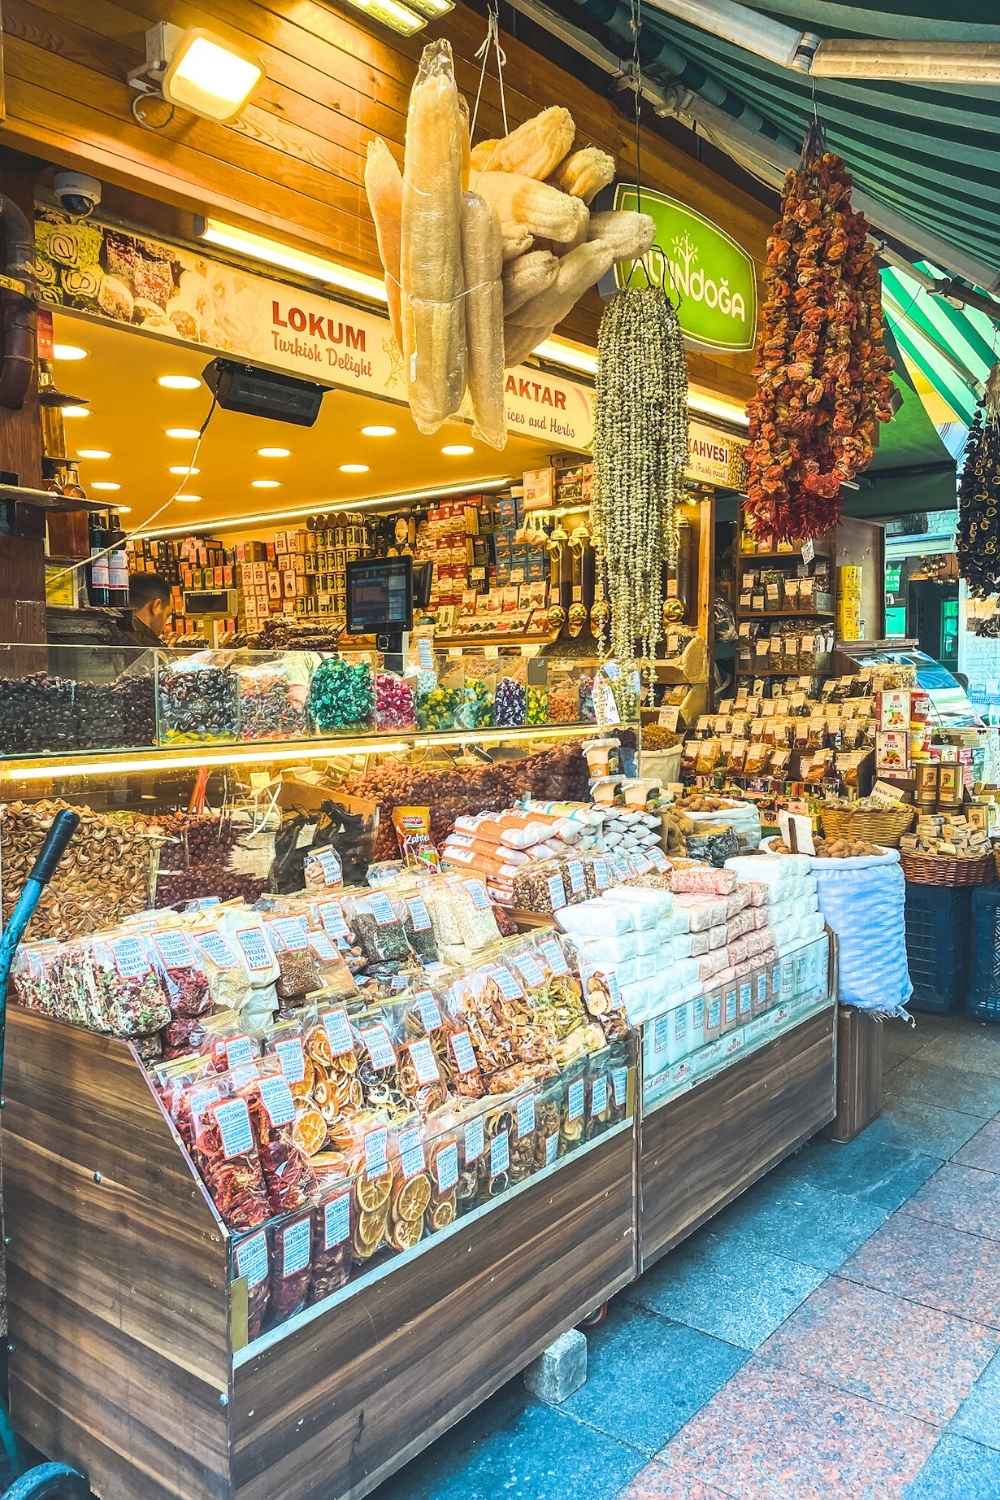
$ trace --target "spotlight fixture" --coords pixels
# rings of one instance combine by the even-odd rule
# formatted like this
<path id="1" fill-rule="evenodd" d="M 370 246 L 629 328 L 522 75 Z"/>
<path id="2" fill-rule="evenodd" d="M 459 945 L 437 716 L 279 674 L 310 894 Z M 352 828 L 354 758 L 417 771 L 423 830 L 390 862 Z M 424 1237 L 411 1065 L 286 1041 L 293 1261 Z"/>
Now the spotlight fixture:
<path id="1" fill-rule="evenodd" d="M 200 27 L 183 28 L 164 21 L 148 29 L 145 35 L 146 62 L 128 74 L 128 83 L 138 94 L 162 98 L 173 106 L 220 123 L 230 122 L 240 113 L 263 74 L 263 68 L 254 57 Z"/>

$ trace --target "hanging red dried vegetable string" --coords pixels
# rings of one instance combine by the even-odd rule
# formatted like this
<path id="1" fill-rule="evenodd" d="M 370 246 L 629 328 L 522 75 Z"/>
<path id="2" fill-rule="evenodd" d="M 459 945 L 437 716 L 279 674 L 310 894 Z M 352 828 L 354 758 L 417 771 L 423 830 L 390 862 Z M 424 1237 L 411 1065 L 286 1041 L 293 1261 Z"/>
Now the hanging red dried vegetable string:
<path id="1" fill-rule="evenodd" d="M 747 514 L 754 532 L 789 541 L 818 536 L 836 524 L 840 513 L 840 488 L 870 463 L 877 445 L 877 422 L 891 420 L 891 358 L 885 348 L 879 274 L 864 215 L 851 211 L 851 182 L 841 158 L 822 149 L 822 133 L 814 125 L 807 136 L 800 168 L 786 177 L 780 217 L 767 243 L 766 288 L 758 346 L 757 392 L 749 405 Z"/>

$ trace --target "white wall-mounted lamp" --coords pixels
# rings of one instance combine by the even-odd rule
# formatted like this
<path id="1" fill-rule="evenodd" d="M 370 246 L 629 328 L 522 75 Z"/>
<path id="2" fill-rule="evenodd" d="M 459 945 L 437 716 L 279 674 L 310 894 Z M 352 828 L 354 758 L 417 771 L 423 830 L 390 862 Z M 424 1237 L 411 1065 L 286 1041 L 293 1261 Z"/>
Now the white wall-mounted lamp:
<path id="1" fill-rule="evenodd" d="M 128 83 L 139 94 L 161 97 L 171 105 L 220 123 L 231 121 L 240 113 L 263 75 L 263 68 L 254 57 L 200 27 L 183 28 L 167 22 L 159 22 L 145 33 L 146 62 L 129 73 Z"/>

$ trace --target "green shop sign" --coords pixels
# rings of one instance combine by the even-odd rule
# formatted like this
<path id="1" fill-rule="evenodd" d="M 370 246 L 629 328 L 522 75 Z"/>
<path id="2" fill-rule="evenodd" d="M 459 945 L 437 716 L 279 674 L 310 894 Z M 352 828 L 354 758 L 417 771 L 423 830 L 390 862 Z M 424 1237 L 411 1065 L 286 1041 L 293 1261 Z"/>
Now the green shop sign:
<path id="1" fill-rule="evenodd" d="M 757 318 L 756 267 L 750 254 L 719 226 L 673 197 L 643 187 L 641 194 L 641 210 L 653 217 L 657 230 L 652 248 L 632 273 L 631 286 L 663 283 L 670 292 L 672 283 L 680 299 L 679 320 L 683 333 L 692 343 L 713 349 L 737 351 L 754 348 Z M 614 194 L 614 209 L 634 210 L 639 206 L 635 185 L 617 184 Z M 616 267 L 614 282 L 620 290 L 629 278 L 628 265 Z"/>

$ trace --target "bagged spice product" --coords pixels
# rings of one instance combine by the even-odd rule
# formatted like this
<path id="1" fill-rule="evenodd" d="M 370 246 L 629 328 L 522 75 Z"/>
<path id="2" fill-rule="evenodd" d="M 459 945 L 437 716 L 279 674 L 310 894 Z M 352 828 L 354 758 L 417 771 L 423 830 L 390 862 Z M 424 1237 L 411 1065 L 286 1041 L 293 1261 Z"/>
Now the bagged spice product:
<path id="1" fill-rule="evenodd" d="M 417 892 L 391 896 L 393 910 L 401 922 L 410 949 L 422 965 L 437 964 L 439 958 L 430 911 L 422 895 Z"/>
<path id="2" fill-rule="evenodd" d="M 270 1307 L 270 1327 L 279 1326 L 307 1306 L 312 1272 L 312 1214 L 307 1212 L 274 1227 L 271 1266 Z"/>
<path id="3" fill-rule="evenodd" d="M 122 1037 L 144 1035 L 159 1031 L 170 1022 L 171 1015 L 167 996 L 155 966 L 151 947 L 146 937 L 121 931 L 95 936 L 89 950 L 90 975 L 99 1013 L 104 1021 L 103 1029 Z M 82 944 L 81 952 L 86 954 L 87 946 Z"/>
<path id="4" fill-rule="evenodd" d="M 213 1002 L 208 979 L 189 932 L 175 928 L 153 929 L 151 936 L 153 949 L 173 1019 L 196 1019 L 212 1011 Z"/>
<path id="5" fill-rule="evenodd" d="M 312 1276 L 308 1301 L 313 1305 L 332 1295 L 350 1279 L 353 1266 L 352 1235 L 354 1224 L 353 1196 L 350 1181 L 342 1178 L 321 1186 L 320 1198 L 313 1215 Z"/>
<path id="6" fill-rule="evenodd" d="M 286 916 L 269 920 L 265 925 L 269 943 L 277 961 L 279 972 L 276 989 L 281 1000 L 303 1000 L 306 995 L 323 987 L 318 959 L 310 943 L 305 918 L 301 916 Z"/>
<path id="7" fill-rule="evenodd" d="M 477 952 L 489 946 L 499 938 L 499 931 L 485 884 L 479 879 L 456 876 L 447 878 L 447 893 L 451 898 L 453 910 L 458 926 L 460 941 L 470 952 Z"/>
<path id="8" fill-rule="evenodd" d="M 270 1263 L 267 1230 L 259 1229 L 233 1243 L 233 1263 L 235 1275 L 246 1280 L 248 1301 L 248 1342 L 254 1342 L 262 1332 L 270 1301 Z"/>
<path id="9" fill-rule="evenodd" d="M 382 890 L 363 897 L 346 897 L 343 903 L 343 910 L 355 939 L 361 947 L 370 963 L 404 962 L 412 957 L 402 922 L 394 910 L 389 896 Z"/>
<path id="10" fill-rule="evenodd" d="M 300 1209 L 317 1200 L 318 1185 L 307 1156 L 294 1138 L 295 1105 L 288 1082 L 276 1069 L 265 1077 L 258 1077 L 234 1089 L 236 1096 L 246 1099 L 272 1212 L 278 1215 Z M 261 1066 L 267 1066 L 269 1060 L 262 1060 Z"/>
<path id="11" fill-rule="evenodd" d="M 196 1085 L 188 1102 L 194 1141 L 194 1156 L 208 1191 L 225 1224 L 232 1229 L 249 1229 L 257 1227 L 268 1218 L 270 1210 L 261 1166 L 255 1142 L 246 1100 L 238 1097 L 212 1099 L 204 1103 L 196 1097 Z"/>

